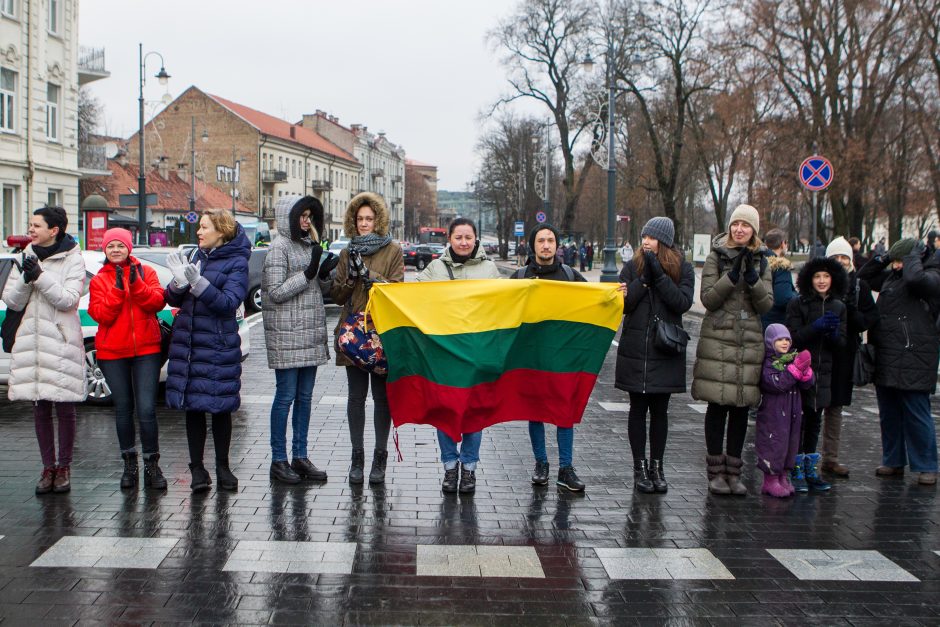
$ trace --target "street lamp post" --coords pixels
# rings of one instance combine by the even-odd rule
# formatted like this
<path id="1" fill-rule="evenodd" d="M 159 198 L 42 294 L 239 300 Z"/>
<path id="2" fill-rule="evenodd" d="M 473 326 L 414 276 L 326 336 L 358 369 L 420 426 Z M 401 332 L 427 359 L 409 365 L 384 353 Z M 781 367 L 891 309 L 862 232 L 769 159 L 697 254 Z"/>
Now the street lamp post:
<path id="1" fill-rule="evenodd" d="M 233 146 L 232 151 L 233 160 L 232 161 L 232 170 L 231 174 L 232 184 L 232 188 L 231 192 L 232 198 L 232 204 L 231 208 L 233 216 L 235 215 L 236 207 L 236 174 L 238 162 L 237 163 L 236 148 L 237 147 Z"/>
<path id="2" fill-rule="evenodd" d="M 138 206 L 138 245 L 148 245 L 146 214 L 147 201 L 146 196 L 146 162 L 144 150 L 144 103 L 143 88 L 145 84 L 145 68 L 146 60 L 151 54 L 160 57 L 161 69 L 155 76 L 159 81 L 161 85 L 166 85 L 169 76 L 165 69 L 165 63 L 161 54 L 157 52 L 148 52 L 145 56 L 140 43 L 139 48 L 139 151 Z"/>
<path id="3" fill-rule="evenodd" d="M 189 201 L 189 208 L 190 212 L 195 212 L 196 208 L 196 199 L 195 180 L 196 176 L 195 169 L 196 165 L 195 136 L 195 120 L 194 116 L 191 116 L 191 170 L 190 174 L 191 182 L 191 195 Z M 207 130 L 205 128 L 202 135 L 202 142 L 207 143 L 209 138 Z"/>

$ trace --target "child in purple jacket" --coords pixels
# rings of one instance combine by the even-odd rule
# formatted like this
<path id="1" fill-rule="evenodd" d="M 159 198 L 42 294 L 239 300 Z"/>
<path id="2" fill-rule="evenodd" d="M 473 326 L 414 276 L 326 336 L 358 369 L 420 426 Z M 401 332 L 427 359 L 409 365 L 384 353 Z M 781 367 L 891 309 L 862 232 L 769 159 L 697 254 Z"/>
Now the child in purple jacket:
<path id="1" fill-rule="evenodd" d="M 770 324 L 765 331 L 765 355 L 760 384 L 762 397 L 757 416 L 757 430 L 755 444 L 758 469 L 764 473 L 762 492 L 779 498 L 793 495 L 794 491 L 787 475 L 792 468 L 800 444 L 802 411 L 801 390 L 810 387 L 813 383 L 814 376 L 811 365 L 811 356 L 808 351 L 790 352 L 793 343 L 788 328 L 781 324 Z"/>

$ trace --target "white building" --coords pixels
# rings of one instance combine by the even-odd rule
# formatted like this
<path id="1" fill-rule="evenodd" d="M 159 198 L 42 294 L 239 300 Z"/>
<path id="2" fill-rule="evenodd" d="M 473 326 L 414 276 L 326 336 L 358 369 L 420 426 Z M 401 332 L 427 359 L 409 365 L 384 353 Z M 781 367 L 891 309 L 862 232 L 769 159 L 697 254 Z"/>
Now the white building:
<path id="1" fill-rule="evenodd" d="M 3 238 L 11 234 L 24 234 L 31 211 L 48 204 L 63 206 L 68 212 L 71 231 L 76 232 L 78 224 L 78 181 L 84 170 L 90 175 L 108 172 L 102 147 L 79 147 L 78 132 L 79 86 L 108 76 L 104 62 L 104 50 L 80 48 L 78 42 L 78 0 L 0 0 L 0 183 L 2 187 L 0 233 Z"/>

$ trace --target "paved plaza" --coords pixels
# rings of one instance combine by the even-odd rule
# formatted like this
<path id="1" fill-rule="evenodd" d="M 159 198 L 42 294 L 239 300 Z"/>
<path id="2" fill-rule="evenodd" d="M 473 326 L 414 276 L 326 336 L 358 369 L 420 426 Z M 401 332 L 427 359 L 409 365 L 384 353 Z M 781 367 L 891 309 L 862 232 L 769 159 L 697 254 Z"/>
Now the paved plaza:
<path id="1" fill-rule="evenodd" d="M 703 406 L 686 395 L 673 396 L 665 468 L 670 487 L 666 496 L 634 493 L 627 433 L 628 397 L 612 387 L 615 347 L 611 350 L 575 439 L 575 468 L 588 487 L 584 495 L 529 483 L 533 462 L 525 423 L 507 423 L 485 431 L 475 497 L 443 495 L 435 434 L 429 427 L 398 429 L 403 462 L 391 454 L 385 486 L 350 487 L 345 478 L 351 454 L 345 420 L 345 372 L 331 365 L 318 372 L 311 432 L 311 459 L 330 473 L 327 483 L 272 487 L 269 478 L 268 413 L 275 383 L 264 356 L 261 324 L 252 329 L 252 353 L 245 366 L 242 408 L 235 416 L 231 466 L 241 482 L 238 493 L 191 494 L 183 414 L 159 408 L 162 465 L 171 485 L 165 493 L 118 489 L 121 466 L 111 410 L 82 406 L 79 411 L 72 492 L 38 497 L 32 493 L 40 468 L 30 405 L 0 401 L 0 619 L 6 624 L 142 623 L 591 625 L 595 624 L 758 625 L 940 625 L 940 510 L 936 488 L 913 484 L 912 478 L 880 480 L 872 472 L 881 459 L 874 391 L 863 388 L 847 413 L 843 447 L 853 477 L 836 481 L 832 492 L 780 500 L 758 495 L 760 476 L 753 467 L 753 428 L 745 452 L 748 498 L 709 496 L 705 488 Z M 554 477 L 558 458 L 549 427 L 549 455 Z M 367 420 L 367 465 L 371 459 L 371 420 Z M 698 320 L 688 325 L 697 337 Z"/>

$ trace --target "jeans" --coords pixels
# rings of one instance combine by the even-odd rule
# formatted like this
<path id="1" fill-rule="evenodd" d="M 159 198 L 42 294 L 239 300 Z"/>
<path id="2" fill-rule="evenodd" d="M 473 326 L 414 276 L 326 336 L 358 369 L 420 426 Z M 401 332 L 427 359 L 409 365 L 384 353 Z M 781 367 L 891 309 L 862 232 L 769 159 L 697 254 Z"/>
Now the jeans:
<path id="1" fill-rule="evenodd" d="M 71 464 L 75 436 L 76 418 L 75 403 L 67 402 L 56 402 L 39 400 L 34 404 L 34 421 L 42 462 L 45 467 L 56 467 L 55 442 L 55 429 L 52 416 L 53 406 L 58 420 L 59 448 L 58 466 L 67 468 Z"/>
<path id="2" fill-rule="evenodd" d="M 317 370 L 316 365 L 298 368 L 275 369 L 276 389 L 270 415 L 270 442 L 272 453 L 272 462 L 287 461 L 286 444 L 286 435 L 288 415 L 292 413 L 292 459 L 306 459 L 308 455 L 307 448 L 313 389 Z"/>
<path id="3" fill-rule="evenodd" d="M 934 421 L 931 414 L 929 394 L 925 392 L 911 392 L 883 386 L 876 386 L 880 422 L 883 453 L 883 465 L 891 467 L 901 468 L 909 464 L 913 472 L 938 472 L 938 454 Z"/>
<path id="4" fill-rule="evenodd" d="M 448 435 L 441 430 L 437 430 L 438 440 L 441 452 L 441 460 L 446 470 L 456 468 L 458 460 L 465 469 L 471 471 L 475 470 L 479 457 L 479 452 L 482 440 L 482 431 L 462 434 L 462 439 L 459 453 L 457 445 Z"/>
<path id="5" fill-rule="evenodd" d="M 365 371 L 355 366 L 348 366 L 346 369 L 348 385 L 347 413 L 351 444 L 353 449 L 364 449 L 365 403 L 371 380 L 372 397 L 374 402 L 373 423 L 375 434 L 375 450 L 386 451 L 391 424 L 391 420 L 386 393 L 386 377 Z"/>
<path id="6" fill-rule="evenodd" d="M 112 393 L 115 410 L 115 418 L 119 447 L 122 452 L 134 452 L 136 444 L 135 426 L 133 417 L 135 408 L 140 426 L 140 434 L 142 450 L 145 457 L 159 452 L 158 437 L 158 426 L 155 413 L 155 407 L 162 363 L 160 352 L 131 358 L 97 361 Z"/>
<path id="7" fill-rule="evenodd" d="M 574 428 L 556 427 L 556 437 L 559 453 L 559 468 L 572 467 L 573 453 Z M 548 461 L 546 449 L 545 434 L 545 425 L 541 422 L 529 421 L 528 426 L 529 434 L 533 452 L 536 461 L 544 462 Z"/>

